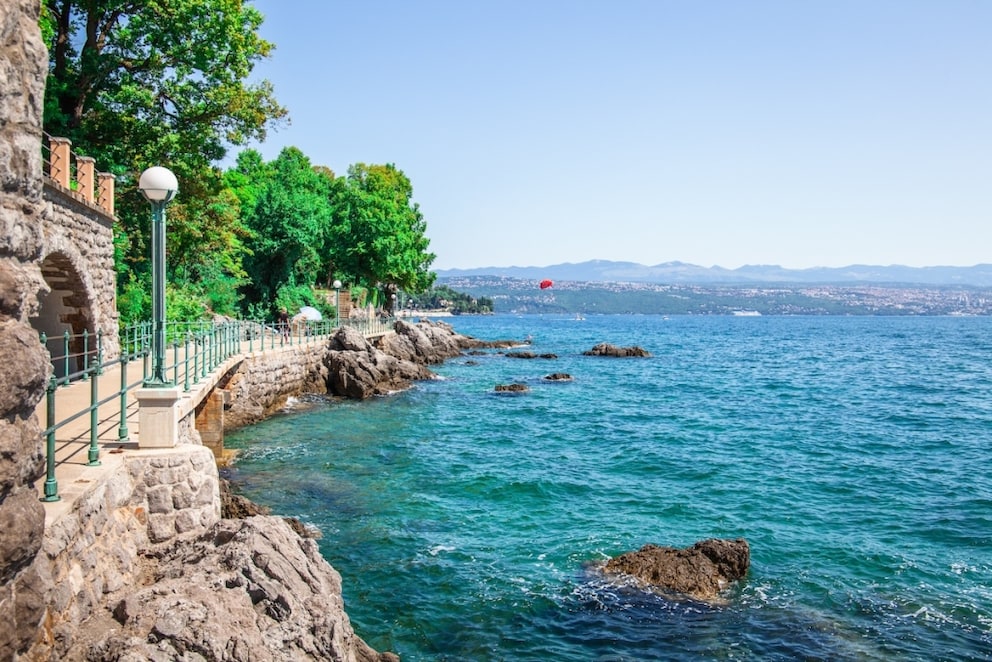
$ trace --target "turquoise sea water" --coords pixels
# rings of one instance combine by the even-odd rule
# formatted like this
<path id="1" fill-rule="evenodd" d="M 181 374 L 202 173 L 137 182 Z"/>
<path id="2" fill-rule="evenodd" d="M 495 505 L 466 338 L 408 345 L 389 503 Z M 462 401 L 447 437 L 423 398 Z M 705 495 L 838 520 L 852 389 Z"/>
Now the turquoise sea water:
<path id="1" fill-rule="evenodd" d="M 322 553 L 342 574 L 347 610 L 358 633 L 377 649 L 397 651 L 405 660 L 992 660 L 992 318 L 693 317 L 593 316 L 588 318 L 491 316 L 451 318 L 455 330 L 484 339 L 533 337 L 533 351 L 557 353 L 557 360 L 509 359 L 495 351 L 453 359 L 434 370 L 445 379 L 420 383 L 410 391 L 366 402 L 312 400 L 227 438 L 227 446 L 244 449 L 230 476 L 238 490 L 280 514 L 293 515 L 322 529 Z M 683 547 L 706 537 L 746 537 L 753 559 L 749 575 L 715 605 L 648 593 L 602 580 L 590 564 L 649 542 Z M 654 355 L 644 360 L 583 357 L 580 353 L 603 341 L 644 347 Z M 532 389 L 523 395 L 495 394 L 495 384 L 520 381 Z M 552 371 L 574 376 L 568 384 L 541 381 Z"/>

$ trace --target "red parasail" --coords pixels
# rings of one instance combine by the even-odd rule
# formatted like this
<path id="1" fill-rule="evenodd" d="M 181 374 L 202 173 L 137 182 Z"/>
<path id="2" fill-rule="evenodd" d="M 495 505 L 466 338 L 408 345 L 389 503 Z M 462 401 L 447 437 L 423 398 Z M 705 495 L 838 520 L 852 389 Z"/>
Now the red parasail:
<path id="1" fill-rule="evenodd" d="M 547 279 L 540 281 L 540 289 L 544 290 L 553 286 L 553 281 Z"/>

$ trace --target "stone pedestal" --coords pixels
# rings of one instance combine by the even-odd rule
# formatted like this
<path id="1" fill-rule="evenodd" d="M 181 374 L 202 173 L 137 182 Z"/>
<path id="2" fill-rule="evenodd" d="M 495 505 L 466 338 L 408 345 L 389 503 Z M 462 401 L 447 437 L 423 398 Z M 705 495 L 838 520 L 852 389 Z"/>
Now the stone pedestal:
<path id="1" fill-rule="evenodd" d="M 177 404 L 181 396 L 181 388 L 172 386 L 161 388 L 143 388 L 135 390 L 135 396 L 139 404 L 139 422 L 138 441 L 139 448 L 171 448 L 176 446 L 179 438 L 179 413 Z"/>

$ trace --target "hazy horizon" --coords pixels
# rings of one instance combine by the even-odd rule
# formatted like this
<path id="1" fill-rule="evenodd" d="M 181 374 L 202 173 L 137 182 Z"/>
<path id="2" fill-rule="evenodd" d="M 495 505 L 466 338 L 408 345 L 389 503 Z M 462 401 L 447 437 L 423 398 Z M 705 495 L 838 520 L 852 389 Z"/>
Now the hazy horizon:
<path id="1" fill-rule="evenodd" d="M 674 2 L 630 0 L 615 3 L 556 0 L 464 3 L 456 0 L 366 3 L 254 0 L 266 19 L 259 32 L 277 47 L 254 75 L 272 81 L 277 98 L 290 110 L 291 122 L 256 147 L 270 160 L 286 146 L 298 146 L 313 162 L 343 174 L 354 163 L 392 163 L 409 175 L 440 270 L 479 264 L 548 264 L 599 259 L 655 264 L 678 260 L 702 266 L 778 265 L 789 269 L 856 265 L 963 266 L 987 263 L 992 237 L 992 86 L 987 64 L 992 61 L 992 3 L 967 0 L 816 0 L 800 3 L 784 0 Z"/>

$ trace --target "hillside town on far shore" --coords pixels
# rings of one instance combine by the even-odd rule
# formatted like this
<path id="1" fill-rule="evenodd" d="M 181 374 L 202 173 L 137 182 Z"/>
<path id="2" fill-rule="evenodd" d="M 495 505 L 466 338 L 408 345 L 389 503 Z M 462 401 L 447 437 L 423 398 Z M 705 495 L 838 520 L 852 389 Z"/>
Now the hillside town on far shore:
<path id="1" fill-rule="evenodd" d="M 812 284 L 790 285 L 780 284 L 704 285 L 622 282 L 555 281 L 553 288 L 541 290 L 535 280 L 495 276 L 464 276 L 438 279 L 450 288 L 476 296 L 492 298 L 497 313 L 672 314 L 731 315 L 735 314 L 768 315 L 935 315 L 980 316 L 992 315 L 992 287 L 879 284 Z"/>

